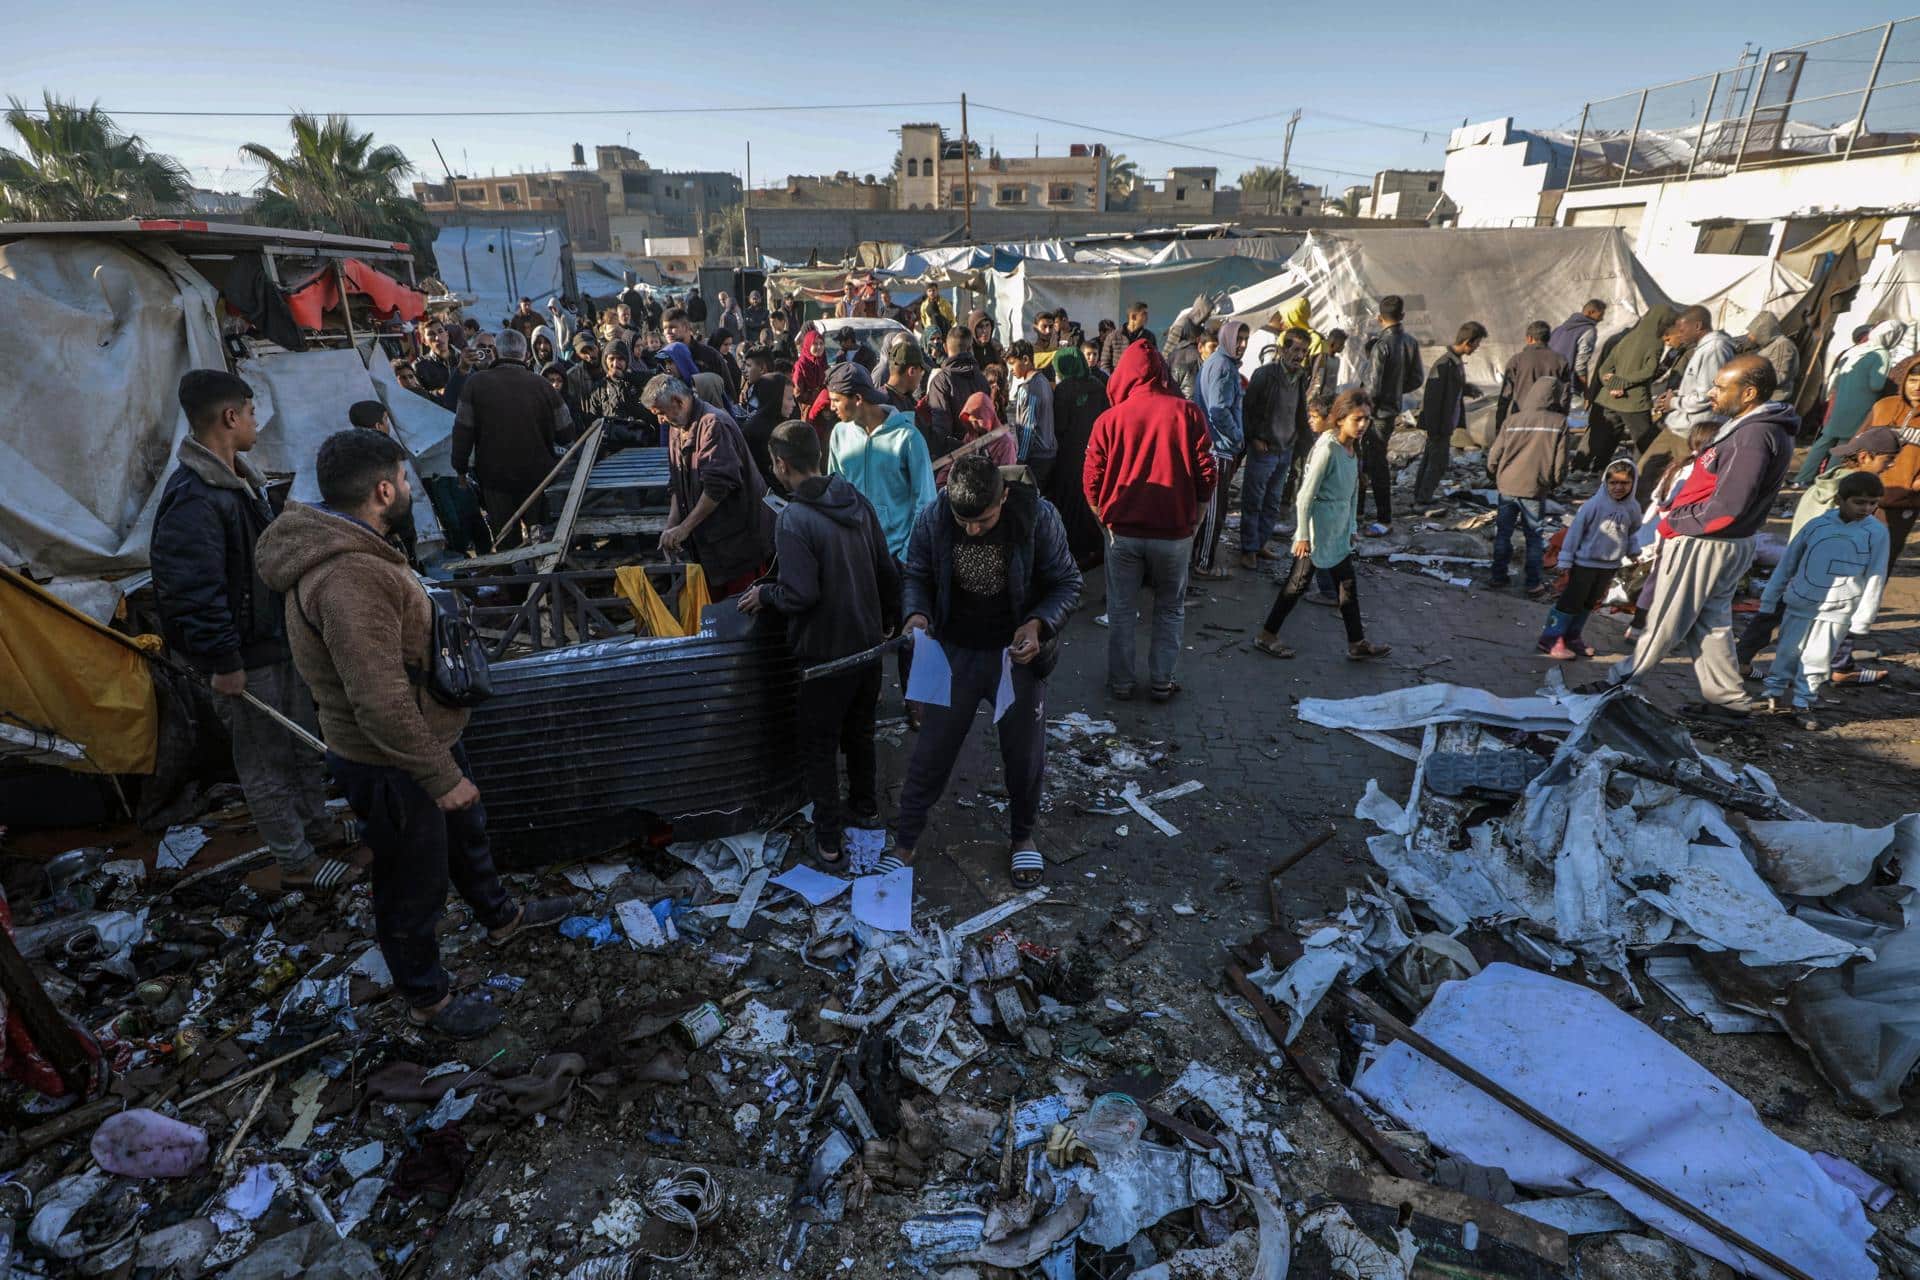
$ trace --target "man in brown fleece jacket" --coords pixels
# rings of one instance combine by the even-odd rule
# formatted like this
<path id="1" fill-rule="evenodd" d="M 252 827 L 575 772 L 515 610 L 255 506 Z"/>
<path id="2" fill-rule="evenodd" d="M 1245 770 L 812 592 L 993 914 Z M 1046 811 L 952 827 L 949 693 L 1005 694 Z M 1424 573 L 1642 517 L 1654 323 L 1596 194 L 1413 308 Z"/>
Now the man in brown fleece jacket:
<path id="1" fill-rule="evenodd" d="M 496 946 L 528 928 L 557 923 L 572 907 L 566 898 L 515 903 L 493 867 L 479 792 L 470 777 L 461 737 L 469 712 L 437 703 L 414 673 L 428 669 L 433 607 L 390 536 L 411 511 L 403 448 L 388 436 L 349 429 L 326 439 L 315 464 L 324 506 L 290 503 L 257 545 L 261 579 L 285 596 L 288 639 L 295 664 L 313 691 L 331 772 L 366 827 L 366 843 L 373 852 L 372 891 L 376 937 L 414 1024 L 460 1038 L 483 1035 L 503 1017 L 484 995 L 452 996 L 450 978 L 440 964 L 435 930 L 450 883 L 472 907 Z"/>

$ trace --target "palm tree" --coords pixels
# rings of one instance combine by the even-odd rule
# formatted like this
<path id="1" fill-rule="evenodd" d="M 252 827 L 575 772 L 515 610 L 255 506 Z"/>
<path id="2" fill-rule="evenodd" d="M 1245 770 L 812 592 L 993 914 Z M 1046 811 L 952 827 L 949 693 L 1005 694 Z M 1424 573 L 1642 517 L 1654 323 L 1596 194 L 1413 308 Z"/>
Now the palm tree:
<path id="1" fill-rule="evenodd" d="M 1264 202 L 1270 210 L 1277 205 L 1284 207 L 1287 197 L 1301 189 L 1301 184 L 1286 170 L 1270 166 L 1258 166 L 1252 170 L 1241 173 L 1238 180 L 1243 192 L 1262 192 L 1266 198 Z"/>
<path id="2" fill-rule="evenodd" d="M 419 254 L 430 250 L 433 230 L 420 203 L 400 190 L 400 180 L 415 170 L 400 149 L 389 145 L 376 146 L 371 132 L 356 132 L 347 116 L 331 115 L 323 119 L 300 112 L 289 120 L 294 147 L 285 157 L 264 144 L 248 143 L 241 147 L 242 156 L 266 167 L 255 215 L 260 223 L 409 242 Z"/>
<path id="3" fill-rule="evenodd" d="M 172 157 L 152 151 L 140 137 L 124 133 L 96 104 L 85 108 L 46 93 L 42 112 L 36 113 L 13 97 L 5 120 L 24 145 L 25 155 L 0 147 L 0 221 L 71 221 L 116 220 L 174 211 L 190 202 L 192 187 L 186 170 Z"/>
<path id="4" fill-rule="evenodd" d="M 1108 158 L 1107 185 L 1109 198 L 1123 200 L 1130 196 L 1137 185 L 1138 175 L 1137 165 L 1121 153 L 1111 153 Z"/>
<path id="5" fill-rule="evenodd" d="M 1327 209 L 1348 218 L 1358 218 L 1360 211 L 1361 197 L 1358 191 L 1349 191 L 1336 199 L 1325 203 Z"/>

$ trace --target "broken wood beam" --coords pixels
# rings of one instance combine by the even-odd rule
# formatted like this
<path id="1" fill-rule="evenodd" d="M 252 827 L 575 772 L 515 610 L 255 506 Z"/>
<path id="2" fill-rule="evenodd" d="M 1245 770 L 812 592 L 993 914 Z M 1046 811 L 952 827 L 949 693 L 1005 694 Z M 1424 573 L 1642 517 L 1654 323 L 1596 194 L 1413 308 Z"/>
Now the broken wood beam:
<path id="1" fill-rule="evenodd" d="M 17 1010 L 33 1044 L 54 1069 L 70 1094 L 85 1101 L 94 1077 L 93 1064 L 78 1033 L 62 1015 L 16 947 L 10 932 L 0 929 L 0 992 L 4 992 L 7 1006 Z"/>

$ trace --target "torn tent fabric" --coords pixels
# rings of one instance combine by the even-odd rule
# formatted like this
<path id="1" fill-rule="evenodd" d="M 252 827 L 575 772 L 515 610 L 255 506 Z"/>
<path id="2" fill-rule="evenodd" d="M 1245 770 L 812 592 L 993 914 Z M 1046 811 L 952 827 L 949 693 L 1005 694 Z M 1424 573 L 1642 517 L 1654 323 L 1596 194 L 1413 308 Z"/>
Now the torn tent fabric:
<path id="1" fill-rule="evenodd" d="M 689 563 L 685 567 L 685 579 L 678 598 L 678 618 L 668 608 L 642 566 L 623 566 L 615 570 L 615 589 L 631 606 L 645 634 L 660 638 L 683 638 L 700 634 L 702 610 L 712 602 L 701 565 Z"/>
<path id="2" fill-rule="evenodd" d="M 113 774 L 151 774 L 155 769 L 160 719 L 149 658 L 139 642 L 104 627 L 15 572 L 0 568 L 0 719 L 35 731 L 50 732 L 79 745 L 85 755 L 73 768 Z M 143 638 L 157 651 L 158 637 Z"/>

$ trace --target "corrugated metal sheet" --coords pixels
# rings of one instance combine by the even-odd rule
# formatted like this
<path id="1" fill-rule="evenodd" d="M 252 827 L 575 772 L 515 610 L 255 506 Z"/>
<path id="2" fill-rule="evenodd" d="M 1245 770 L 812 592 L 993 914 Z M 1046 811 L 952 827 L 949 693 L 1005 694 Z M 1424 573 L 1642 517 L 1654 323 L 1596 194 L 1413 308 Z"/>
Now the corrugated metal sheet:
<path id="1" fill-rule="evenodd" d="M 800 762 L 793 748 L 799 670 L 776 626 L 763 625 L 745 639 L 619 640 L 560 650 L 494 666 L 495 696 L 476 709 L 465 738 L 496 855 L 503 865 L 536 865 L 600 853 L 648 835 L 661 821 L 672 825 L 676 838 L 701 838 L 756 829 L 795 811 L 804 801 Z"/>

